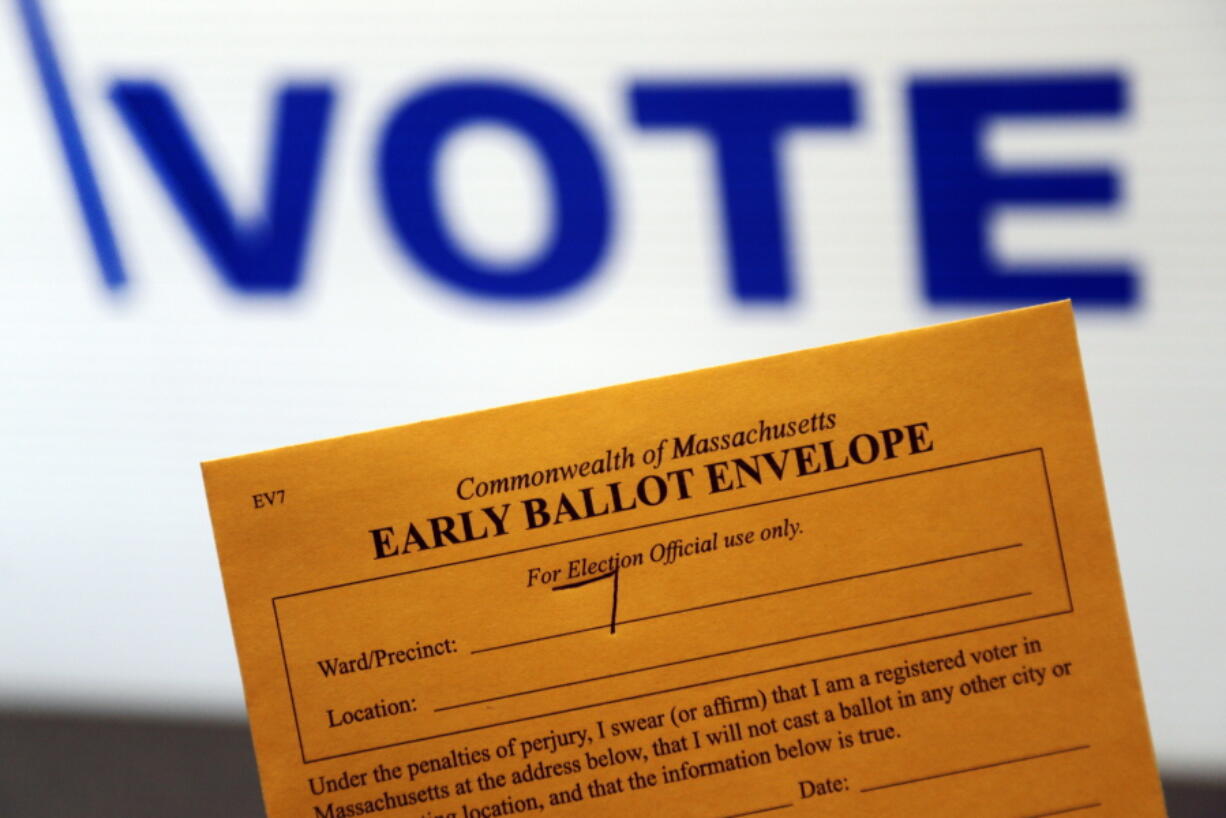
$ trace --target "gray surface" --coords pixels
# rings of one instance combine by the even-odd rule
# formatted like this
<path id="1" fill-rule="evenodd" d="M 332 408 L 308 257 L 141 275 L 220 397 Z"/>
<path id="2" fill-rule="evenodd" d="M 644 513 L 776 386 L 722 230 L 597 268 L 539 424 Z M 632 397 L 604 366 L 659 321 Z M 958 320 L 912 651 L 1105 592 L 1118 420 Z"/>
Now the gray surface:
<path id="1" fill-rule="evenodd" d="M 139 818 L 254 817 L 263 815 L 256 772 L 246 724 L 229 722 L 179 721 L 81 715 L 0 713 L 0 815 L 27 818 Z M 1226 815 L 1226 781 L 1165 779 L 1168 807 L 1171 818 L 1221 818 Z"/>

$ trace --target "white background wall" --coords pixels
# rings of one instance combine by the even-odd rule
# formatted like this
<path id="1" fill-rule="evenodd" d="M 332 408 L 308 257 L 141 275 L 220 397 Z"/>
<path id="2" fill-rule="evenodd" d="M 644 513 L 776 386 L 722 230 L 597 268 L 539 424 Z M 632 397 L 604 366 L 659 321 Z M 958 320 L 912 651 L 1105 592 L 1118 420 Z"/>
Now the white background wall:
<path id="1" fill-rule="evenodd" d="M 0 20 L 0 180 L 0 689 L 0 704 L 241 715 L 241 691 L 197 464 L 207 459 L 935 323 L 992 309 L 933 309 L 921 296 L 904 91 L 909 75 L 947 71 L 1119 70 L 1129 83 L 1129 114 L 1114 124 L 997 127 L 989 138 L 995 162 L 1106 159 L 1123 174 L 1125 204 L 1112 215 L 1042 216 L 999 213 L 993 235 L 1003 258 L 1125 256 L 1140 268 L 1143 301 L 1136 309 L 1079 313 L 1085 360 L 1154 738 L 1168 768 L 1226 770 L 1226 626 L 1222 535 L 1226 329 L 1226 6 L 1216 2 L 698 2 L 587 4 L 552 2 L 179 2 L 164 4 L 44 0 L 133 281 L 119 298 L 102 287 L 16 14 Z M 432 82 L 474 73 L 519 78 L 562 99 L 594 135 L 610 174 L 618 217 L 612 250 L 588 287 L 544 305 L 510 305 L 472 300 L 431 281 L 394 245 L 375 196 L 374 149 L 383 121 L 398 100 Z M 261 192 L 270 94 L 287 78 L 329 79 L 339 93 L 303 289 L 290 299 L 239 297 L 223 287 L 105 96 L 114 78 L 150 76 L 170 84 L 232 199 L 255 209 Z M 747 307 L 734 301 L 727 284 L 708 149 L 699 136 L 650 134 L 633 127 L 625 93 L 633 77 L 846 75 L 855 82 L 863 112 L 854 131 L 789 137 L 784 161 L 800 297 L 783 307 Z M 532 152 L 507 135 L 482 129 L 455 140 L 446 157 L 447 208 L 468 241 L 497 257 L 524 253 L 547 231 L 549 211 Z"/>

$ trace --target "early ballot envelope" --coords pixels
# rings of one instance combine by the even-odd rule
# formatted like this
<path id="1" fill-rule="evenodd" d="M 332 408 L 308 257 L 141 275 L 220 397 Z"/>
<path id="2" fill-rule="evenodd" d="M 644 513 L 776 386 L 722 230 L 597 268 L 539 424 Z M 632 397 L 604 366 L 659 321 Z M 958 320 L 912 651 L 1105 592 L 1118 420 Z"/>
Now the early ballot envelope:
<path id="1" fill-rule="evenodd" d="M 367 815 L 475 818 L 529 814 L 720 818 L 765 814 L 865 816 L 1155 816 L 1164 814 L 1133 653 L 1070 306 L 1057 304 L 208 463 L 203 468 L 268 814 L 277 818 L 343 818 Z"/>

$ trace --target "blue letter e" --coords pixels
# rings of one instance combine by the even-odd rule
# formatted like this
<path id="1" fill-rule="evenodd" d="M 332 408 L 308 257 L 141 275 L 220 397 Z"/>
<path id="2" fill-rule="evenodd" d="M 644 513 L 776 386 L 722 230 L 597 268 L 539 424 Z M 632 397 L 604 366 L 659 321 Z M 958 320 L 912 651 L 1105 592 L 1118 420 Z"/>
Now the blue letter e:
<path id="1" fill-rule="evenodd" d="M 988 240 L 987 221 L 994 206 L 1053 207 L 1113 204 L 1119 197 L 1115 175 L 1107 168 L 992 171 L 980 149 L 980 139 L 988 121 L 997 117 L 1053 117 L 1118 116 L 1123 108 L 1123 80 L 1116 74 L 1089 74 L 1060 77 L 939 77 L 913 80 L 909 86 L 922 261 L 928 299 L 935 303 L 967 302 L 1030 303 L 1069 298 L 1083 304 L 1123 306 L 1136 302 L 1136 283 L 1133 271 L 1125 265 L 1056 263 L 1003 267 L 994 262 Z"/>

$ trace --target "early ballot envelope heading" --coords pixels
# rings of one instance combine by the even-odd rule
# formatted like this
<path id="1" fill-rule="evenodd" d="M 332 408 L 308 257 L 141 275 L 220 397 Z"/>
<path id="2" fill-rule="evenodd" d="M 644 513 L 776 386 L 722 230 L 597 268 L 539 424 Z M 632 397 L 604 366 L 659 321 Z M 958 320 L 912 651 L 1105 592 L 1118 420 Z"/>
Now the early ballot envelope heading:
<path id="1" fill-rule="evenodd" d="M 654 507 L 774 483 L 781 483 L 933 451 L 927 421 L 789 445 L 786 438 L 835 428 L 836 414 L 823 412 L 801 420 L 770 424 L 760 419 L 757 426 L 695 441 L 695 435 L 662 439 L 657 449 L 644 452 L 642 459 L 656 465 L 664 461 L 666 448 L 674 462 L 697 460 L 696 465 L 662 468 L 628 479 L 600 480 L 602 474 L 635 468 L 636 454 L 624 446 L 595 460 L 532 470 L 487 480 L 466 476 L 457 481 L 456 494 L 463 501 L 491 495 L 519 495 L 514 502 L 502 502 L 370 529 L 375 560 L 504 536 L 511 534 Z M 574 484 L 581 478 L 600 481 L 537 495 L 523 496 L 527 489 L 554 483 Z M 701 459 L 712 451 L 743 449 L 747 451 L 713 460 Z M 757 449 L 776 440 L 778 448 Z"/>
<path id="2" fill-rule="evenodd" d="M 1062 303 L 207 463 L 204 475 L 268 815 L 310 818 L 653 814 L 721 818 L 746 815 L 1163 815 L 1070 309 Z"/>

